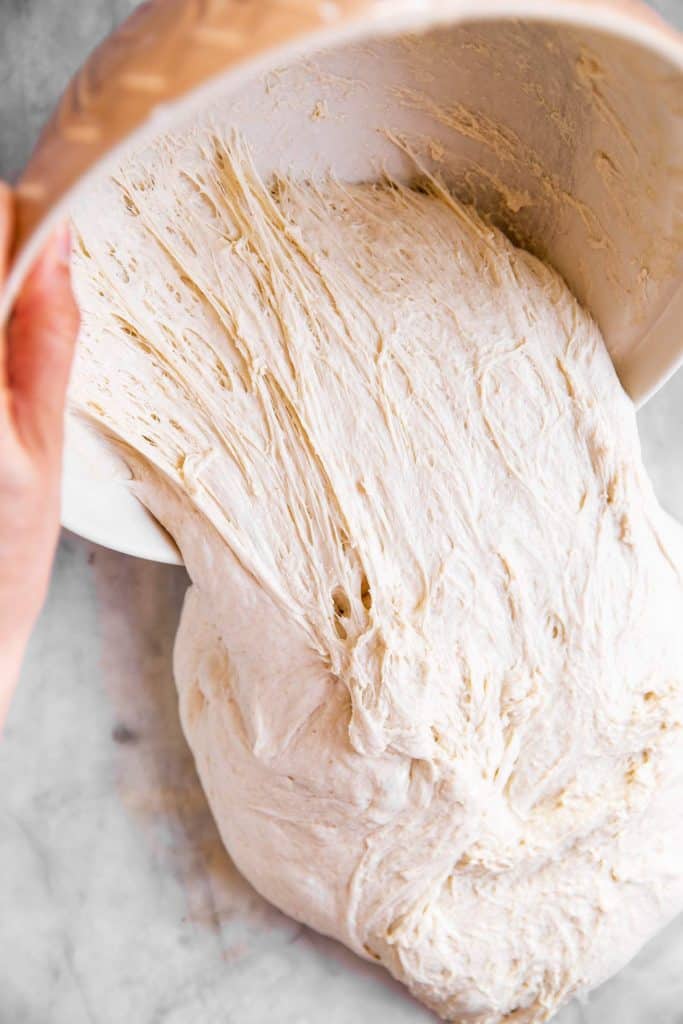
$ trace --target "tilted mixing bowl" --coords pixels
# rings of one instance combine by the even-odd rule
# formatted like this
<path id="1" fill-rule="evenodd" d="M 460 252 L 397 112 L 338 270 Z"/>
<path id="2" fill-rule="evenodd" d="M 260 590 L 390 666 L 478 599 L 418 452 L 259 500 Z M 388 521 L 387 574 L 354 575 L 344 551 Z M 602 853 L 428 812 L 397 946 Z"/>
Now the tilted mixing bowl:
<path id="1" fill-rule="evenodd" d="M 40 141 L 19 185 L 19 247 L 0 311 L 5 317 L 36 252 L 54 223 L 67 212 L 86 177 L 103 172 L 146 136 L 185 123 L 210 104 L 221 123 L 242 130 L 264 175 L 276 170 L 311 177 L 332 169 L 342 180 L 367 180 L 385 172 L 410 179 L 417 164 L 441 176 L 453 190 L 485 212 L 512 237 L 553 264 L 598 321 L 623 384 L 638 404 L 655 391 L 683 359 L 683 226 L 680 219 L 683 178 L 683 42 L 642 6 L 605 0 L 251 0 L 154 0 L 144 5 L 97 50 L 71 84 Z M 115 549 L 162 561 L 178 561 L 176 547 L 126 489 L 124 468 L 110 452 L 88 450 L 76 429 L 68 442 L 64 479 L 64 523 L 72 530 Z"/>

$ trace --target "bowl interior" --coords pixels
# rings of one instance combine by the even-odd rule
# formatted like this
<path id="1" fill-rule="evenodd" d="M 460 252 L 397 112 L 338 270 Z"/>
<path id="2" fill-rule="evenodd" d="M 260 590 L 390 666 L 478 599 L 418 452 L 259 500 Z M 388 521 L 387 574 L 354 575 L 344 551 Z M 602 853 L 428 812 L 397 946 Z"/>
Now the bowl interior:
<path id="1" fill-rule="evenodd" d="M 584 26 L 504 19 L 438 27 L 416 34 L 375 36 L 304 57 L 235 86 L 229 76 L 219 83 L 202 117 L 219 130 L 239 129 L 251 146 L 260 173 L 317 177 L 332 173 L 342 180 L 364 181 L 387 174 L 418 185 L 425 174 L 437 175 L 461 198 L 476 205 L 517 242 L 554 265 L 600 324 L 616 367 L 634 398 L 646 396 L 681 351 L 671 325 L 683 311 L 681 280 L 680 166 L 683 142 L 680 112 L 680 69 L 636 41 Z M 64 525 L 116 549 L 160 561 L 178 561 L 176 547 L 131 495 L 122 459 L 80 423 L 71 422 L 64 480 Z M 188 119 L 179 107 L 174 129 Z"/>

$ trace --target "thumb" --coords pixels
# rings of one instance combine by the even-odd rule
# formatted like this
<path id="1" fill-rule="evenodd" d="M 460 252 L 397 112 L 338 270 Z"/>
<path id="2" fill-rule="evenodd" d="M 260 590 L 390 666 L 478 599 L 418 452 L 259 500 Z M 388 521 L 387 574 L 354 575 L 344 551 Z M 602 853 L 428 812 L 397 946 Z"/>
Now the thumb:
<path id="1" fill-rule="evenodd" d="M 72 290 L 70 270 L 71 238 L 68 226 L 64 225 L 55 232 L 26 281 L 15 307 L 9 328 L 7 357 L 8 381 L 17 432 L 24 445 L 33 450 L 60 451 L 63 437 L 63 416 L 69 377 L 79 326 L 79 316 Z"/>

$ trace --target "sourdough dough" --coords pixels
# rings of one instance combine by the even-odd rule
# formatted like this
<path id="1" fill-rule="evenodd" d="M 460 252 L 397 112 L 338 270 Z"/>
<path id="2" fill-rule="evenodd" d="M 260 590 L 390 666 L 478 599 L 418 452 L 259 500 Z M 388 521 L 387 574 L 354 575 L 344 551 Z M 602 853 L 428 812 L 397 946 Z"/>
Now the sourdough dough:
<path id="1" fill-rule="evenodd" d="M 681 531 L 658 507 L 641 463 L 633 407 L 620 388 L 599 332 L 554 272 L 510 242 L 434 184 L 418 192 L 388 183 L 364 186 L 260 181 L 242 141 L 199 131 L 159 143 L 90 191 L 77 208 L 76 281 L 85 321 L 71 398 L 72 414 L 98 425 L 126 448 L 138 495 L 177 539 L 192 579 L 177 641 L 175 666 L 184 727 L 226 846 L 252 885 L 284 911 L 384 965 L 444 1018 L 477 1022 L 545 1020 L 562 1001 L 611 974 L 683 905 L 683 604 Z"/>

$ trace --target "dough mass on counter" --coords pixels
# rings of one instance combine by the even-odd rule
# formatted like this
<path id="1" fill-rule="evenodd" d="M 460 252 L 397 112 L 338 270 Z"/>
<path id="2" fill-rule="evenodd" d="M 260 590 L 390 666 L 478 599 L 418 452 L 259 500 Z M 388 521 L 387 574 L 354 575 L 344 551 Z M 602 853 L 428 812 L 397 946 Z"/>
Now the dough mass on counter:
<path id="1" fill-rule="evenodd" d="M 245 877 L 280 909 L 385 966 L 444 1019 L 480 1023 L 542 1021 L 575 992 L 594 986 L 625 963 L 648 937 L 683 907 L 683 536 L 658 505 L 641 462 L 633 407 L 621 389 L 599 331 L 556 273 L 520 249 L 432 181 L 428 188 L 259 179 L 242 139 L 199 129 L 155 143 L 78 200 L 74 262 L 84 325 L 71 394 L 71 413 L 117 441 L 129 462 L 137 495 L 176 539 L 192 579 L 176 644 L 175 670 L 184 727 L 224 843 Z"/>

